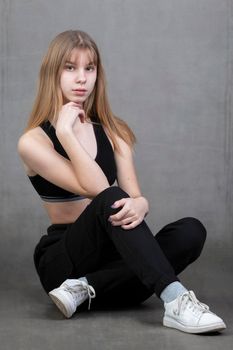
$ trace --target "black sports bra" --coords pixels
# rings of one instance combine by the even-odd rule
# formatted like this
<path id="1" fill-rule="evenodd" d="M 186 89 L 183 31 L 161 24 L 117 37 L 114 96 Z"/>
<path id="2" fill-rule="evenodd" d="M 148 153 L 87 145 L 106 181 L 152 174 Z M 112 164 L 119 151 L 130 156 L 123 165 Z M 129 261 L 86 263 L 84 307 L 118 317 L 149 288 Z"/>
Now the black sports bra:
<path id="1" fill-rule="evenodd" d="M 97 145 L 97 154 L 95 160 L 101 168 L 106 176 L 110 185 L 114 183 L 116 179 L 116 166 L 112 146 L 101 124 L 94 123 L 93 127 Z M 32 176 L 28 176 L 33 186 L 43 200 L 47 202 L 62 202 L 78 200 L 86 198 L 75 193 L 72 193 L 60 187 L 59 187 L 37 174 L 38 175 Z M 54 128 L 48 120 L 41 125 L 41 127 L 51 140 L 53 142 L 54 148 L 57 152 L 66 158 L 70 159 L 56 136 L 56 132 Z"/>

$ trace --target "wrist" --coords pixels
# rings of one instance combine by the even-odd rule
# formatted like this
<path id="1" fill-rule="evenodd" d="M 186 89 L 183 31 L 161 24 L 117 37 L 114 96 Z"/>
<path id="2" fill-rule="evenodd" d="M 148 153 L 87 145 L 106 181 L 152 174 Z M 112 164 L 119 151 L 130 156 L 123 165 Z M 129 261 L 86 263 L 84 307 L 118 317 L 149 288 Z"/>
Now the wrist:
<path id="1" fill-rule="evenodd" d="M 73 135 L 73 131 L 71 127 L 67 126 L 61 128 L 57 127 L 56 130 L 56 135 L 59 139 L 65 137 L 69 137 Z"/>
<path id="2" fill-rule="evenodd" d="M 147 199 L 143 196 L 139 196 L 141 197 L 137 197 L 136 199 L 139 199 L 143 204 L 145 212 L 145 216 L 148 214 L 149 210 L 149 203 Z"/>

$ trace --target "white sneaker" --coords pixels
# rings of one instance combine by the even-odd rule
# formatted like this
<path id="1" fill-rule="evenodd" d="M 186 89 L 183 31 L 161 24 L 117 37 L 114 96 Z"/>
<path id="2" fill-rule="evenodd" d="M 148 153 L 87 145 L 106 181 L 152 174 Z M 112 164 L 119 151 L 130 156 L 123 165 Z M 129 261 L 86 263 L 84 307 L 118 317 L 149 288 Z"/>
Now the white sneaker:
<path id="1" fill-rule="evenodd" d="M 77 279 L 68 279 L 57 288 L 49 292 L 49 295 L 53 301 L 66 318 L 70 318 L 76 310 L 78 306 L 84 302 L 85 300 L 89 298 L 89 304 L 88 309 L 90 309 L 91 298 L 95 298 L 95 291 L 93 287 L 89 285 L 84 281 Z"/>
<path id="2" fill-rule="evenodd" d="M 163 321 L 163 325 L 168 327 L 177 329 L 184 332 L 191 333 L 202 333 L 209 332 L 220 331 L 226 328 L 226 326 L 222 319 L 210 311 L 208 306 L 198 301 L 193 291 L 187 291 L 171 302 L 164 304 L 165 310 Z"/>

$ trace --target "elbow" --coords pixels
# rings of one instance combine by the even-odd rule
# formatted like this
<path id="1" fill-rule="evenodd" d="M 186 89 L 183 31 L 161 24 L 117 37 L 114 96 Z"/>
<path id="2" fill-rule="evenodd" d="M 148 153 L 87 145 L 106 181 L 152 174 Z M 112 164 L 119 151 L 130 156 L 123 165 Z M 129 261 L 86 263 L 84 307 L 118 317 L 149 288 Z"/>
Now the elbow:
<path id="1" fill-rule="evenodd" d="M 104 185 L 94 186 L 84 186 L 82 187 L 82 191 L 80 191 L 80 194 L 90 199 L 92 199 L 96 197 L 99 194 L 106 189 L 110 187 L 110 185 L 108 184 Z"/>

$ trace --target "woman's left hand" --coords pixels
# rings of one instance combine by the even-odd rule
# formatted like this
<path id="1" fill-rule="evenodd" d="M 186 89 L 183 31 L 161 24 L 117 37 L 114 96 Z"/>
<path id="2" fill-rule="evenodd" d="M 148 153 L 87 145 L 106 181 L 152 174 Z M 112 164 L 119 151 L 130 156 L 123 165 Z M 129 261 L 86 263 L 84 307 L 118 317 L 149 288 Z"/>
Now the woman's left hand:
<path id="1" fill-rule="evenodd" d="M 117 213 L 109 217 L 109 220 L 113 226 L 120 226 L 124 229 L 128 230 L 134 228 L 142 222 L 145 216 L 148 212 L 148 201 L 143 197 L 139 197 L 135 198 L 123 198 L 115 202 L 112 206 L 114 209 L 122 207 L 122 209 Z"/>

